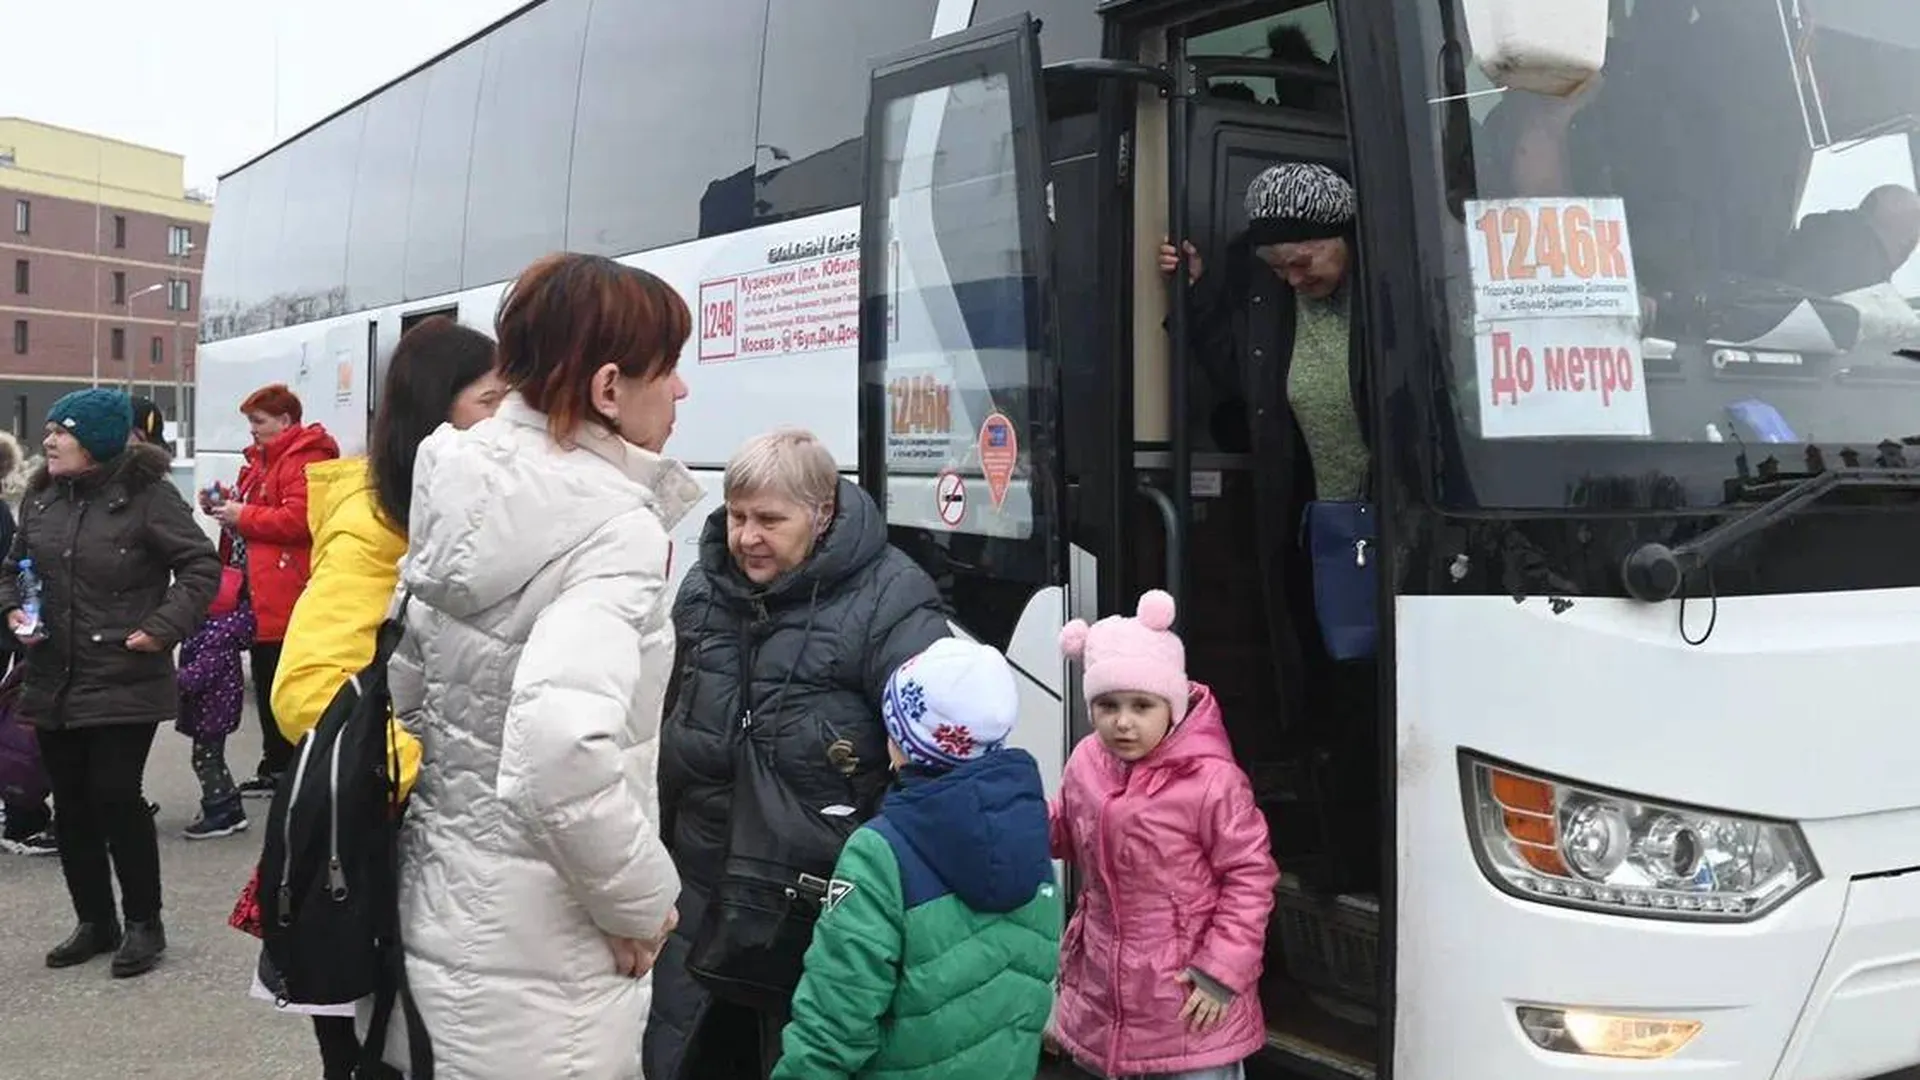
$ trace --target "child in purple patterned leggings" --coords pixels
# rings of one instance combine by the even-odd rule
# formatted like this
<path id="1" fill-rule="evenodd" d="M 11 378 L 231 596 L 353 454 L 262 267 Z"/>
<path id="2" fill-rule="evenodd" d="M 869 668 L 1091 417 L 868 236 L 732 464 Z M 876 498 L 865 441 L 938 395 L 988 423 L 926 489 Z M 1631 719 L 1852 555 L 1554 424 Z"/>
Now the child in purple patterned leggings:
<path id="1" fill-rule="evenodd" d="M 254 640 L 256 623 L 238 574 L 230 569 L 224 574 L 221 588 L 201 629 L 182 644 L 178 677 L 180 700 L 176 729 L 193 740 L 192 766 L 202 788 L 201 815 L 183 833 L 190 840 L 213 839 L 244 831 L 249 823 L 225 757 L 225 741 L 241 724 L 245 687 L 241 656 Z"/>

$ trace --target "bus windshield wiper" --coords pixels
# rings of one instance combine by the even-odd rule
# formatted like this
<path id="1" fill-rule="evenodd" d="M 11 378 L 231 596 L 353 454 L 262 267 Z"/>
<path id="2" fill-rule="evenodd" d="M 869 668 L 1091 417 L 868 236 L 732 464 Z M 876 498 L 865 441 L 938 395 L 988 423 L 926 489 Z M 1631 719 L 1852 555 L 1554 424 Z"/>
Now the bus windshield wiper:
<path id="1" fill-rule="evenodd" d="M 1843 468 L 1819 472 L 1796 482 L 1775 498 L 1711 529 L 1675 548 L 1652 541 L 1636 547 L 1623 561 L 1622 572 L 1625 589 L 1633 598 L 1650 603 L 1662 602 L 1678 595 L 1687 577 L 1733 544 L 1790 518 L 1834 490 L 1845 487 L 1872 490 L 1920 490 L 1920 469 L 1892 468 Z"/>

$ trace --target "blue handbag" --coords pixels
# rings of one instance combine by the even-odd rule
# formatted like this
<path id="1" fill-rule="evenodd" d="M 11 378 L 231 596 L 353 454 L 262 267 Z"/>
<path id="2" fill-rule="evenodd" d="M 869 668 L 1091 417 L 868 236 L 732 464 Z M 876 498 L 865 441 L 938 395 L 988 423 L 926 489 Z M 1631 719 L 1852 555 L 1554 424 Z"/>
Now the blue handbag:
<path id="1" fill-rule="evenodd" d="M 1376 654 L 1378 633 L 1377 524 L 1372 504 L 1364 501 L 1314 501 L 1307 504 L 1302 526 L 1311 562 L 1316 616 L 1326 650 L 1337 661 L 1370 659 Z"/>

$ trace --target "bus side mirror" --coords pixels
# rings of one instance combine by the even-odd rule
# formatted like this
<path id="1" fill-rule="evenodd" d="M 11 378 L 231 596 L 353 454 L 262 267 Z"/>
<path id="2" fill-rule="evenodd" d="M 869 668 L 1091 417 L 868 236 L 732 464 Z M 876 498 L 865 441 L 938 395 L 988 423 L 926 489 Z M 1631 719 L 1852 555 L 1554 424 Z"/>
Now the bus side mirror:
<path id="1" fill-rule="evenodd" d="M 1547 95 L 1568 96 L 1583 86 L 1604 67 L 1609 24 L 1609 0 L 1464 0 L 1465 20 L 1475 62 L 1496 86 Z"/>

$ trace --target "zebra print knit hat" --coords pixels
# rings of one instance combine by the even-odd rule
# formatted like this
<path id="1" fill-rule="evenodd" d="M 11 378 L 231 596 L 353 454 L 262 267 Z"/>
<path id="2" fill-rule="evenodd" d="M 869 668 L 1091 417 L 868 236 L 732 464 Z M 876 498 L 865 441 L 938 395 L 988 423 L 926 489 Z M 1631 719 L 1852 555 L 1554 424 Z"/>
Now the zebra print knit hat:
<path id="1" fill-rule="evenodd" d="M 1352 230 L 1357 200 L 1349 182 L 1332 169 L 1320 164 L 1289 162 L 1265 169 L 1250 184 L 1245 195 L 1245 209 L 1249 220 L 1247 240 L 1254 247 L 1345 236 Z"/>

